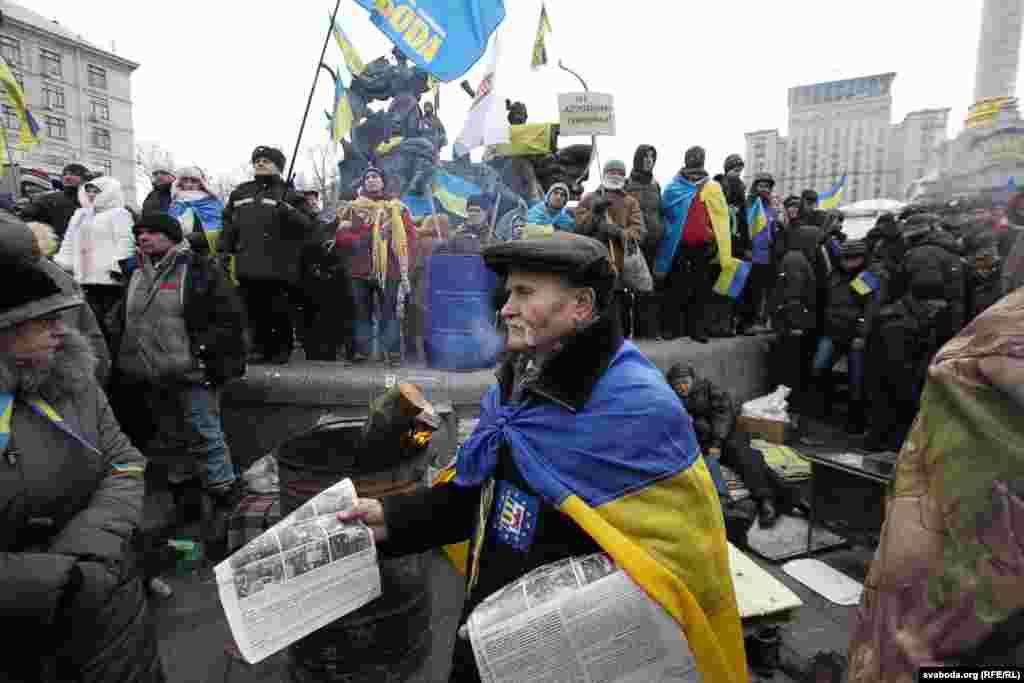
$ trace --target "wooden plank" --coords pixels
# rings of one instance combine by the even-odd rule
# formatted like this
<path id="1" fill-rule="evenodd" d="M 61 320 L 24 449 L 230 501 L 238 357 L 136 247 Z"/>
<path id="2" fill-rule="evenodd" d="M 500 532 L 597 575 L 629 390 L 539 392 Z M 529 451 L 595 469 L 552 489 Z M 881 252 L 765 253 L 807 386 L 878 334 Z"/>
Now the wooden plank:
<path id="1" fill-rule="evenodd" d="M 743 619 L 768 615 L 787 611 L 803 605 L 799 597 L 785 585 L 759 566 L 750 558 L 730 543 L 729 548 L 730 564 L 740 615 Z"/>

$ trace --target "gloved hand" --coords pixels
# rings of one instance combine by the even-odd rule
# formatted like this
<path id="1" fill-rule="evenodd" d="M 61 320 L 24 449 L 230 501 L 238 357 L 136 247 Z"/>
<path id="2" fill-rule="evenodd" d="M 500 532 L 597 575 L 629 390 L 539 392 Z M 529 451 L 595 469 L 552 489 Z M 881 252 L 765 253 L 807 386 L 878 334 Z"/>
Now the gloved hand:
<path id="1" fill-rule="evenodd" d="M 862 337 L 857 337 L 852 340 L 851 345 L 851 350 L 856 351 L 863 351 L 866 347 L 866 340 Z"/>

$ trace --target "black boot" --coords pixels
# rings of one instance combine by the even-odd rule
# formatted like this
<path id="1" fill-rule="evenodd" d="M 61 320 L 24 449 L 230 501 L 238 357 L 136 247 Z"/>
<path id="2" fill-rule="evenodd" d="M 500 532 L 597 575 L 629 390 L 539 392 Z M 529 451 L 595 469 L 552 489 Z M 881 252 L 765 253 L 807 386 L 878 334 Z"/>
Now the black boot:
<path id="1" fill-rule="evenodd" d="M 765 498 L 758 502 L 758 519 L 759 527 L 764 529 L 773 527 L 777 522 L 779 515 L 773 500 L 769 498 Z"/>

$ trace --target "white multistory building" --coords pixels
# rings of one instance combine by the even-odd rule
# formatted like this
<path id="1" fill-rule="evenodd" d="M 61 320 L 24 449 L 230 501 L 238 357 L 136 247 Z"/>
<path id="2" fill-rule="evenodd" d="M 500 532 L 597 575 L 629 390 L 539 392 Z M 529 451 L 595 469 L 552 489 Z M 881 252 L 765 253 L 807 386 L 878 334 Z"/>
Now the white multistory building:
<path id="1" fill-rule="evenodd" d="M 928 109 L 909 113 L 901 123 L 892 124 L 892 89 L 895 72 L 795 87 L 788 92 L 788 134 L 784 137 L 777 128 L 746 133 L 745 179 L 749 182 L 755 172 L 766 171 L 775 175 L 777 192 L 798 195 L 803 189 L 812 188 L 821 193 L 826 192 L 846 173 L 848 181 L 843 203 L 867 199 L 903 197 L 908 186 L 927 172 L 939 147 L 946 141 L 949 109 Z"/>
<path id="2" fill-rule="evenodd" d="M 0 119 L 16 161 L 25 166 L 57 173 L 69 162 L 80 162 L 91 170 L 116 177 L 123 185 L 128 202 L 134 205 L 134 140 L 131 89 L 131 76 L 139 64 L 98 46 L 55 21 L 14 3 L 3 1 L 0 5 L 3 17 L 0 27 L 0 51 L 24 89 L 31 109 L 40 126 L 40 143 L 26 152 L 15 149 L 20 123 L 14 109 L 4 95 Z"/>

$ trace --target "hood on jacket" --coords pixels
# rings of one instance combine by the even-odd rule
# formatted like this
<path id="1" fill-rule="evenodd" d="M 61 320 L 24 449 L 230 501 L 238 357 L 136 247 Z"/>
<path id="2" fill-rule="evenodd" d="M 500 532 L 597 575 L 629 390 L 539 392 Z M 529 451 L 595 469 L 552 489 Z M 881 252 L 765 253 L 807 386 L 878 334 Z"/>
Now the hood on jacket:
<path id="1" fill-rule="evenodd" d="M 177 200 L 183 191 L 180 186 L 181 179 L 186 177 L 189 178 L 195 178 L 199 180 L 201 191 L 208 195 L 217 196 L 209 188 L 208 181 L 202 170 L 194 166 L 187 166 L 182 168 L 178 169 L 175 181 L 172 186 L 171 191 L 172 200 Z"/>
<path id="2" fill-rule="evenodd" d="M 97 213 L 117 208 L 125 208 L 125 199 L 121 184 L 117 179 L 109 176 L 102 176 L 89 181 L 85 181 L 79 186 L 78 197 L 80 205 L 85 208 L 93 208 Z M 95 197 L 95 201 L 91 202 L 88 195 L 85 191 L 85 186 L 90 184 L 94 185 L 100 189 L 100 193 Z"/>
<path id="3" fill-rule="evenodd" d="M 555 190 L 560 190 L 566 195 L 566 206 L 571 196 L 568 185 L 562 182 L 555 182 L 550 187 L 545 195 L 544 203 L 546 208 L 548 206 L 551 195 Z M 564 210 L 565 206 L 561 209 Z"/>
<path id="4" fill-rule="evenodd" d="M 654 157 L 654 163 L 657 164 L 657 152 L 656 148 L 648 144 L 640 144 L 636 149 L 633 159 L 632 172 L 634 173 L 639 172 L 643 173 L 643 169 L 641 167 L 641 163 L 643 159 L 648 153 L 652 153 Z"/>

